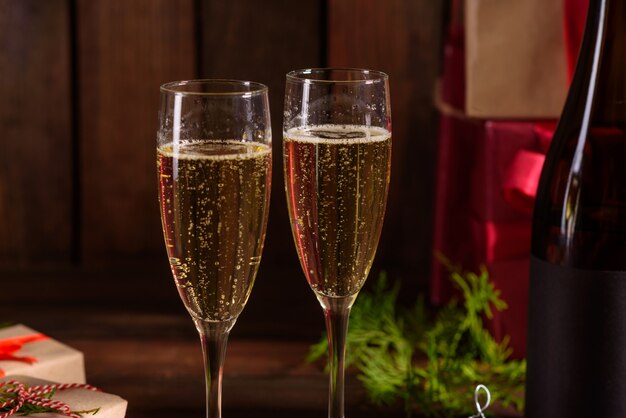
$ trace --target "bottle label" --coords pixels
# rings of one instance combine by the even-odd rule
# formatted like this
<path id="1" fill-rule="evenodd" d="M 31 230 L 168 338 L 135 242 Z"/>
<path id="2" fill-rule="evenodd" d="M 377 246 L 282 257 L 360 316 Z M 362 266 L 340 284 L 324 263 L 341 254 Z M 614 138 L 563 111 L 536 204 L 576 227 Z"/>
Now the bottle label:
<path id="1" fill-rule="evenodd" d="M 587 418 L 591 417 L 622 418 L 626 416 L 626 272 L 583 270 L 555 265 L 533 256 L 531 260 L 529 299 L 529 326 L 527 359 L 528 363 L 526 389 L 526 418 Z"/>

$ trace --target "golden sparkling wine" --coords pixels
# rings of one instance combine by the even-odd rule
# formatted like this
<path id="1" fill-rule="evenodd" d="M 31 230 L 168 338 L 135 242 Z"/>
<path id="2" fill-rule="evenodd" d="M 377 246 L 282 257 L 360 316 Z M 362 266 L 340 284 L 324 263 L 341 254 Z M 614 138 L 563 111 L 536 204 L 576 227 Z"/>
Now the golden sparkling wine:
<path id="1" fill-rule="evenodd" d="M 240 314 L 249 296 L 260 261 L 263 246 L 269 202 L 271 170 L 271 154 L 269 145 L 236 141 L 209 142 L 203 141 L 190 141 L 174 146 L 170 143 L 157 149 L 157 162 L 159 181 L 159 194 L 164 234 L 171 267 L 177 287 L 186 307 L 193 317 L 207 321 L 223 321 L 235 318 Z"/>
<path id="2" fill-rule="evenodd" d="M 299 257 L 308 282 L 317 294 L 333 297 L 342 297 L 352 295 L 358 292 L 366 279 L 374 257 L 382 226 L 389 180 L 391 149 L 391 134 L 382 128 L 347 125 L 321 125 L 302 129 L 298 128 L 291 129 L 284 133 L 284 159 L 288 206 L 292 225 L 292 230 Z"/>

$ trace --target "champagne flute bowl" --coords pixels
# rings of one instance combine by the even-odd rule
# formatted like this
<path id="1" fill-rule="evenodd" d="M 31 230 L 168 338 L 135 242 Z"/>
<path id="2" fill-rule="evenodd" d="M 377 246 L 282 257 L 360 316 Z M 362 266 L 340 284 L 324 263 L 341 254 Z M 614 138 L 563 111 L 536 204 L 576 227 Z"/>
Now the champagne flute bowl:
<path id="1" fill-rule="evenodd" d="M 325 314 L 329 345 L 330 380 L 329 399 L 329 418 L 344 418 L 344 363 L 346 335 L 350 310 L 367 277 L 374 258 L 382 227 L 390 176 L 391 146 L 391 121 L 388 76 L 380 71 L 328 68 L 299 70 L 287 74 L 284 112 L 283 137 L 284 170 L 288 207 L 293 236 L 303 271 Z"/>
<path id="2" fill-rule="evenodd" d="M 229 80 L 193 80 L 168 83 L 162 86 L 157 139 L 157 167 L 160 209 L 166 249 L 177 290 L 199 333 L 205 361 L 207 418 L 220 418 L 222 369 L 229 333 L 248 300 L 260 262 L 266 228 L 269 202 L 271 171 L 271 130 L 267 87 L 259 83 Z"/>

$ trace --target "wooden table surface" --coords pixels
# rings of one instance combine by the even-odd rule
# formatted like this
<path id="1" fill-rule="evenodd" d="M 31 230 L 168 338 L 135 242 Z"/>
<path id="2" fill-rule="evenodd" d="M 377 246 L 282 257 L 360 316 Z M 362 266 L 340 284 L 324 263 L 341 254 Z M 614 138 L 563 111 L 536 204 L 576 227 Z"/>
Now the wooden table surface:
<path id="1" fill-rule="evenodd" d="M 0 292 L 0 319 L 26 324 L 82 351 L 85 357 L 88 382 L 106 391 L 120 395 L 129 401 L 127 418 L 160 417 L 204 417 L 204 388 L 202 358 L 199 341 L 194 327 L 176 293 L 169 277 L 160 269 L 125 268 L 121 270 L 13 272 L 1 272 L 1 282 L 10 283 L 10 292 Z M 321 364 L 306 364 L 305 359 L 309 345 L 323 334 L 323 320 L 320 308 L 312 296 L 309 303 L 298 302 L 299 307 L 268 305 L 252 297 L 231 334 L 225 364 L 223 386 L 223 413 L 225 417 L 323 417 L 327 415 L 327 377 Z M 400 409 L 381 409 L 368 404 L 364 391 L 355 376 L 348 374 L 346 393 L 346 415 L 354 417 L 405 416 Z"/>

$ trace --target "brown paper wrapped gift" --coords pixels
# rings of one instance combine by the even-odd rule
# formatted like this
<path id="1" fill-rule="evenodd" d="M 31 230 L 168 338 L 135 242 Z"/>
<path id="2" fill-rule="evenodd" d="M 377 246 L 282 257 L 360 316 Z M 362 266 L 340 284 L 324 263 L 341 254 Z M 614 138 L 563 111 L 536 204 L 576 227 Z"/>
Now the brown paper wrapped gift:
<path id="1" fill-rule="evenodd" d="M 62 390 L 56 389 L 50 400 L 62 402 L 67 405 L 72 412 L 84 418 L 94 417 L 95 418 L 124 418 L 127 407 L 127 401 L 118 396 L 98 391 L 91 390 L 84 388 L 73 388 Z M 55 382 L 23 376 L 7 376 L 0 379 L 0 383 L 5 382 L 16 381 L 29 387 L 45 385 L 55 385 Z M 51 412 L 33 414 L 32 416 L 38 418 L 68 418 L 63 414 Z M 21 416 L 19 412 L 8 416 L 8 418 L 17 418 Z"/>
<path id="2" fill-rule="evenodd" d="M 65 383 L 85 383 L 84 358 L 81 352 L 23 325 L 19 324 L 0 329 L 0 376 L 23 375 Z"/>
<path id="3" fill-rule="evenodd" d="M 563 0 L 465 0 L 466 92 L 466 112 L 468 116 L 484 118 L 531 119 L 556 118 L 560 115 L 568 87 L 563 28 Z"/>

